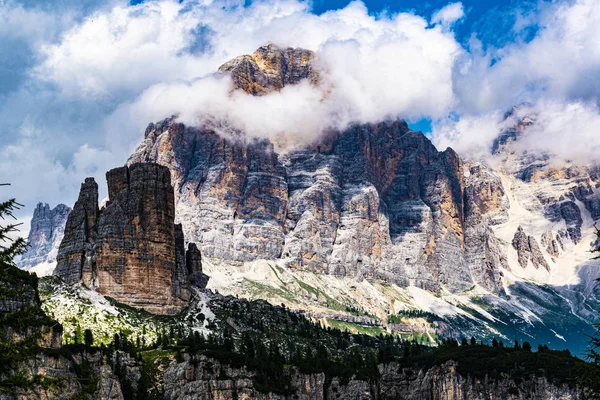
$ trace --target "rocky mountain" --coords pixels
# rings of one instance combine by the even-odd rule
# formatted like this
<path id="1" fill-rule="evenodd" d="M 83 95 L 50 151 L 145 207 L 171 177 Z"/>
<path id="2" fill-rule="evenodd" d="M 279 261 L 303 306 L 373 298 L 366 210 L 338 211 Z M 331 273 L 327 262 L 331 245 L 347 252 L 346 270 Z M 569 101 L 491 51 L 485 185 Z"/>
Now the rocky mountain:
<path id="1" fill-rule="evenodd" d="M 470 245 L 473 239 L 465 228 L 463 166 L 459 157 L 450 149 L 440 154 L 423 134 L 411 131 L 404 122 L 387 122 L 371 126 L 356 126 L 341 134 L 333 136 L 313 147 L 280 155 L 276 154 L 271 143 L 263 141 L 233 142 L 223 139 L 213 132 L 189 128 L 177 123 L 166 121 L 148 128 L 145 141 L 130 159 L 131 163 L 155 161 L 169 167 L 173 173 L 178 214 L 186 237 L 200 243 L 204 257 L 237 264 L 261 259 L 280 260 L 286 268 L 357 278 L 367 277 L 404 286 L 412 285 L 437 293 L 444 287 L 455 293 L 479 283 L 494 292 L 502 291 L 495 263 L 489 267 L 477 264 L 471 252 L 481 250 Z"/>
<path id="2" fill-rule="evenodd" d="M 57 251 L 64 234 L 64 227 L 68 216 L 71 210 L 67 205 L 60 204 L 51 210 L 47 203 L 38 203 L 33 213 L 28 239 L 29 247 L 18 262 L 19 267 L 25 269 L 29 269 L 36 266 L 47 265 L 52 269 L 55 264 L 57 255 Z"/>
<path id="3" fill-rule="evenodd" d="M 202 272 L 199 253 L 195 245 L 190 243 L 186 253 L 181 225 L 175 224 L 174 196 L 169 169 L 155 164 L 147 163 L 112 169 L 107 174 L 109 200 L 102 209 L 98 209 L 98 186 L 92 178 L 87 178 L 81 186 L 79 197 L 66 222 L 65 233 L 58 252 L 57 265 L 54 274 L 70 284 L 81 282 L 86 286 L 126 304 L 156 313 L 172 313 L 180 311 L 190 299 L 190 276 L 194 283 L 206 287 L 207 278 Z"/>
<path id="4" fill-rule="evenodd" d="M 284 304 L 330 326 L 375 333 L 388 331 L 429 344 L 444 336 L 474 335 L 481 338 L 528 339 L 558 347 L 568 346 L 581 355 L 600 304 L 600 291 L 594 283 L 598 262 L 590 259 L 588 251 L 595 238 L 593 225 L 600 218 L 599 169 L 595 165 L 583 166 L 556 159 L 550 154 L 532 154 L 521 144 L 536 116 L 525 116 L 497 136 L 485 160 L 455 153 L 451 148 L 440 152 L 423 133 L 411 131 L 403 120 L 391 120 L 373 124 L 357 124 L 340 131 L 329 131 L 313 142 L 283 149 L 275 140 L 247 138 L 242 131 L 223 138 L 207 124 L 202 128 L 181 125 L 175 117 L 151 124 L 127 164 L 156 163 L 169 168 L 174 190 L 175 221 L 181 223 L 181 233 L 174 229 L 177 243 L 196 243 L 198 248 L 188 248 L 189 259 L 202 259 L 202 270 L 211 277 L 208 287 L 223 293 Z M 271 44 L 222 65 L 217 73 L 230 75 L 235 89 L 258 97 L 300 82 L 320 85 L 318 59 L 313 53 L 300 49 L 281 49 Z M 68 281 L 83 279 L 89 287 L 94 287 L 89 274 L 81 249 L 104 241 L 95 238 L 101 230 L 85 228 L 92 225 L 97 202 L 97 194 L 86 212 L 78 212 L 67 243 L 78 243 L 62 264 Z"/>

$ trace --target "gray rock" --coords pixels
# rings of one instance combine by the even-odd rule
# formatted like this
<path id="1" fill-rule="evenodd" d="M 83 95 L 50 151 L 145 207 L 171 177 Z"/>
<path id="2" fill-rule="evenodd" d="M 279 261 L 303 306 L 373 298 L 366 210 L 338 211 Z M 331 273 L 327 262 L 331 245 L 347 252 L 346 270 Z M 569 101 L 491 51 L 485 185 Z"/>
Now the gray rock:
<path id="1" fill-rule="evenodd" d="M 411 283 L 436 292 L 443 286 L 453 291 L 466 289 L 479 282 L 497 291 L 498 265 L 489 263 L 474 281 L 465 248 L 465 186 L 462 162 L 453 150 L 438 152 L 423 134 L 411 131 L 403 121 L 393 121 L 372 125 L 355 126 L 344 132 L 338 132 L 313 145 L 281 155 L 274 153 L 272 144 L 266 141 L 226 140 L 208 130 L 198 130 L 168 120 L 148 126 L 145 139 L 128 162 L 156 162 L 170 168 L 175 185 L 177 217 L 188 240 L 199 243 L 204 257 L 235 263 L 240 263 L 257 259 L 281 259 L 291 268 L 353 277 L 386 280 L 405 286 Z"/>
<path id="2" fill-rule="evenodd" d="M 542 267 L 549 271 L 549 266 L 543 255 L 535 238 L 526 234 L 521 226 L 519 226 L 512 240 L 512 245 L 517 251 L 519 265 L 523 268 L 526 268 L 530 260 L 536 269 Z"/>
<path id="3" fill-rule="evenodd" d="M 51 263 L 56 260 L 59 245 L 63 238 L 66 221 L 71 209 L 64 204 L 60 204 L 51 210 L 48 204 L 38 203 L 32 217 L 28 239 L 29 246 L 17 264 L 20 268 L 28 269 L 44 262 Z"/>

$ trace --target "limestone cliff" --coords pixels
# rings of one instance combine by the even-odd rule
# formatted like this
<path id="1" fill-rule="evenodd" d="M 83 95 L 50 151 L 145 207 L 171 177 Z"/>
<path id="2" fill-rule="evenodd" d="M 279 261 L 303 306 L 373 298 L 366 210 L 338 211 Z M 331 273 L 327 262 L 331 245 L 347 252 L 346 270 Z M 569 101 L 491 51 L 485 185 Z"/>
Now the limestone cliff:
<path id="1" fill-rule="evenodd" d="M 33 213 L 28 238 L 29 247 L 17 263 L 20 268 L 27 269 L 43 263 L 52 263 L 56 261 L 58 247 L 63 237 L 65 224 L 71 209 L 64 204 L 60 204 L 51 210 L 48 204 L 38 203 Z"/>
<path id="2" fill-rule="evenodd" d="M 169 169 L 155 164 L 139 164 L 113 169 L 107 173 L 109 200 L 102 209 L 98 209 L 98 187 L 92 178 L 87 178 L 82 185 L 79 197 L 66 223 L 65 234 L 58 253 L 58 264 L 54 273 L 68 283 L 82 282 L 86 286 L 126 304 L 155 313 L 172 313 L 180 311 L 190 297 L 190 285 L 188 277 L 191 273 L 201 277 L 194 280 L 205 285 L 207 279 L 201 280 L 202 274 L 198 253 L 193 249 L 186 254 L 181 226 L 175 224 L 174 196 Z M 188 263 L 193 270 L 188 272 Z"/>

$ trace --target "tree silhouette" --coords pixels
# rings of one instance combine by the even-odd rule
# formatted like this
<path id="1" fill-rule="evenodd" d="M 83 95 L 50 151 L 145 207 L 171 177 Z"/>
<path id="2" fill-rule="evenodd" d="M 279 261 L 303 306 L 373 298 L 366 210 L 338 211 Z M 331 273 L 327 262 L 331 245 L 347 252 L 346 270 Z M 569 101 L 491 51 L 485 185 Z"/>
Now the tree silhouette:
<path id="1" fill-rule="evenodd" d="M 589 361 L 588 367 L 584 375 L 581 379 L 583 384 L 591 389 L 588 398 L 593 399 L 600 399 L 600 324 L 596 324 L 594 327 L 596 331 L 595 335 L 590 338 L 589 347 L 586 355 L 588 363 Z M 594 225 L 598 239 L 596 241 L 593 245 L 591 252 L 598 254 L 592 258 L 594 259 L 600 259 L 600 230 Z M 599 282 L 600 278 L 595 280 Z"/>
<path id="2" fill-rule="evenodd" d="M 18 231 L 18 227 L 22 224 L 18 223 L 7 223 L 6 225 L 2 224 L 0 226 L 0 265 L 4 266 L 9 265 L 15 267 L 14 258 L 24 252 L 28 245 L 24 238 L 14 238 L 10 236 Z M 24 205 L 18 203 L 14 198 L 7 201 L 0 203 L 0 220 L 5 221 L 10 219 L 16 221 L 16 218 L 13 213 Z M 0 184 L 0 186 L 6 186 L 10 184 Z"/>
<path id="3" fill-rule="evenodd" d="M 84 334 L 84 343 L 87 349 L 88 348 L 89 349 L 93 344 L 94 340 L 93 335 L 90 329 L 85 329 Z"/>

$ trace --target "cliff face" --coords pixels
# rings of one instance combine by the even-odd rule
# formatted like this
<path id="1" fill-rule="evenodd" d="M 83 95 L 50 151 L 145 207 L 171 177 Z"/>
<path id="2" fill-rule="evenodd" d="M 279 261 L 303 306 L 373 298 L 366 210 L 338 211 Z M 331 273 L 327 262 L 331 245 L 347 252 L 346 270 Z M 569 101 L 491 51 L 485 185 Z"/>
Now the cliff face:
<path id="1" fill-rule="evenodd" d="M 183 236 L 180 225 L 174 224 L 174 197 L 169 170 L 156 164 L 140 164 L 111 170 L 107 174 L 109 201 L 103 209 L 98 209 L 98 186 L 90 177 L 82 185 L 79 197 L 66 223 L 65 234 L 58 253 L 58 264 L 54 273 L 68 283 L 82 282 L 86 286 L 126 304 L 142 308 L 155 313 L 171 313 L 179 311 L 190 298 L 190 288 Z M 202 274 L 198 254 L 192 250 L 187 255 L 196 275 Z"/>
<path id="2" fill-rule="evenodd" d="M 56 261 L 58 247 L 63 237 L 65 224 L 71 209 L 64 204 L 60 204 L 51 210 L 48 204 L 39 203 L 35 209 L 32 217 L 28 239 L 30 245 L 22 256 L 18 263 L 19 268 L 28 269 L 42 263 L 52 263 Z"/>
<path id="3" fill-rule="evenodd" d="M 435 292 L 444 287 L 454 293 L 478 284 L 495 293 L 502 293 L 499 270 L 503 262 L 480 263 L 484 254 L 500 260 L 493 233 L 483 227 L 470 229 L 485 222 L 483 216 L 489 209 L 481 209 L 484 203 L 490 207 L 503 196 L 501 187 L 490 199 L 477 199 L 472 189 L 467 197 L 464 165 L 459 157 L 451 148 L 440 153 L 423 134 L 411 131 L 403 121 L 390 121 L 377 124 L 353 126 L 343 132 L 333 132 L 311 145 L 278 155 L 269 140 L 228 140 L 207 129 L 201 130 L 187 127 L 170 119 L 148 126 L 142 143 L 131 157 L 128 163 L 155 162 L 170 168 L 175 186 L 177 216 L 188 239 L 199 243 L 206 258 L 232 263 L 241 263 L 261 259 L 280 260 L 290 268 L 347 277 L 376 279 L 395 283 L 405 288 L 410 284 Z M 313 53 L 302 49 L 280 49 L 273 45 L 260 47 L 254 54 L 237 57 L 219 68 L 219 72 L 231 76 L 235 88 L 253 95 L 262 95 L 302 81 L 317 84 L 319 78 Z M 468 207 L 465 201 L 479 201 L 479 208 Z"/>
<path id="4" fill-rule="evenodd" d="M 406 286 L 410 283 L 437 292 L 443 285 L 453 291 L 463 290 L 476 282 L 498 291 L 497 273 L 493 270 L 480 273 L 481 267 L 469 261 L 470 248 L 464 245 L 472 240 L 465 228 L 465 187 L 463 163 L 451 149 L 439 153 L 423 134 L 411 131 L 402 121 L 358 126 L 326 138 L 320 143 L 282 155 L 275 154 L 269 141 L 229 141 L 210 131 L 194 129 L 168 120 L 148 127 L 144 141 L 130 159 L 129 163 L 156 162 L 170 168 L 174 181 L 178 216 L 187 239 L 200 243 L 205 257 L 239 263 L 262 258 L 281 259 L 291 268 L 343 276 L 377 278 Z"/>
<path id="5" fill-rule="evenodd" d="M 564 400 L 577 398 L 579 391 L 566 385 L 558 386 L 551 384 L 544 378 L 526 380 L 517 384 L 508 377 L 500 380 L 465 377 L 458 373 L 456 363 L 450 361 L 444 364 L 427 369 L 409 368 L 401 368 L 396 364 L 379 364 L 380 379 L 370 382 L 354 379 L 344 382 L 337 378 L 328 381 L 323 373 L 309 374 L 293 373 L 291 379 L 293 398 L 305 400 L 340 399 L 351 399 L 464 400 L 514 400 L 526 398 L 534 400 Z M 193 359 L 186 355 L 186 361 L 179 363 L 172 363 L 164 373 L 163 382 L 166 398 L 171 400 L 192 398 L 215 399 L 285 399 L 290 397 L 273 393 L 263 393 L 253 386 L 252 371 L 221 364 L 217 361 L 203 357 Z"/>
<path id="6" fill-rule="evenodd" d="M 184 126 L 173 118 L 149 125 L 143 141 L 128 162 L 155 162 L 170 168 L 174 180 L 177 217 L 188 240 L 198 243 L 211 274 L 215 277 L 212 287 L 225 293 L 266 299 L 319 315 L 345 320 L 352 319 L 330 300 L 370 313 L 386 324 L 386 317 L 414 307 L 435 313 L 447 306 L 453 316 L 461 314 L 466 303 L 483 301 L 493 313 L 489 316 L 474 315 L 494 323 L 494 316 L 525 322 L 517 331 L 527 336 L 541 334 L 528 328 L 530 310 L 543 320 L 544 339 L 558 340 L 576 329 L 590 329 L 589 325 L 574 327 L 580 321 L 596 319 L 588 310 L 595 308 L 600 294 L 591 283 L 587 250 L 593 237 L 593 222 L 600 217 L 600 201 L 596 193 L 600 183 L 599 168 L 552 164 L 551 155 L 529 153 L 520 140 L 536 119 L 527 117 L 517 122 L 513 128 L 500 132 L 485 160 L 461 158 L 451 149 L 439 152 L 423 134 L 411 131 L 402 120 L 352 126 L 342 131 L 329 132 L 315 142 L 280 153 L 270 140 L 251 140 L 240 134 L 237 139 L 224 139 L 206 127 L 202 129 Z M 220 73 L 231 75 L 235 89 L 254 95 L 265 95 L 299 82 L 320 83 L 316 57 L 299 49 L 278 49 L 271 45 L 222 65 Z M 544 285 L 552 285 L 553 300 L 542 304 L 535 299 L 544 298 Z M 414 287 L 436 293 L 444 305 L 418 291 Z M 577 291 L 584 292 L 585 300 L 577 299 Z M 534 282 L 526 291 L 522 281 Z M 264 283 L 282 290 L 266 290 Z M 271 274 L 273 264 L 283 269 Z M 549 328 L 564 313 L 559 325 Z"/>

